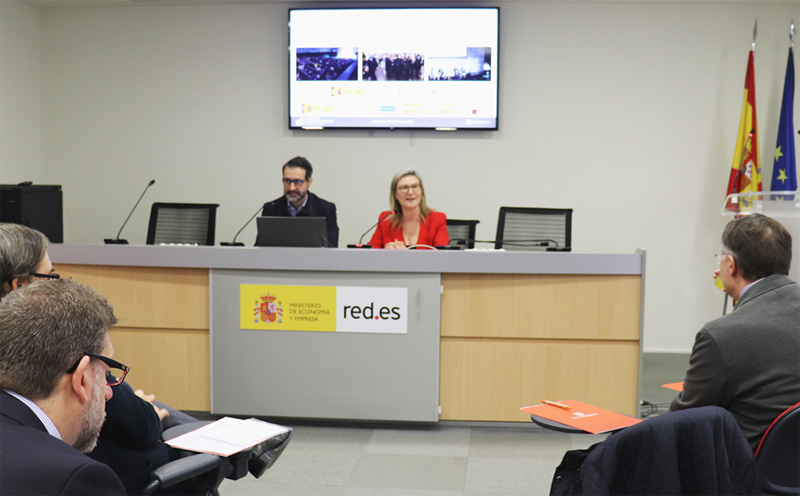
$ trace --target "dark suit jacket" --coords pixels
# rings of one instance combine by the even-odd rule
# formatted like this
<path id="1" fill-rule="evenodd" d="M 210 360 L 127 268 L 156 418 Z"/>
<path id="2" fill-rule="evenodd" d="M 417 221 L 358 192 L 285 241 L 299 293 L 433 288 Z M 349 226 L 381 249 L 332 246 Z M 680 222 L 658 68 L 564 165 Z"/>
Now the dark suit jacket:
<path id="1" fill-rule="evenodd" d="M 747 290 L 731 313 L 706 324 L 697 335 L 682 391 L 671 404 L 670 411 L 708 405 L 724 407 L 733 414 L 754 451 L 767 428 L 781 412 L 800 401 L 800 308 L 800 287 L 786 276 L 776 274 L 759 281 Z"/>
<path id="2" fill-rule="evenodd" d="M 129 385 L 125 383 L 113 387 L 113 396 L 106 404 L 107 417 L 101 431 L 96 448 L 88 456 L 109 466 L 121 480 L 128 494 L 141 494 L 146 485 L 151 481 L 150 475 L 153 470 L 179 457 L 178 452 L 160 440 L 163 430 L 162 423 L 151 404 L 136 396 Z"/>
<path id="3" fill-rule="evenodd" d="M 0 476 L 0 494 L 7 495 L 125 495 L 125 491 L 120 481 L 109 467 L 86 456 L 64 442 L 50 435 L 38 417 L 21 401 L 5 392 L 0 392 Z"/>
<path id="4" fill-rule="evenodd" d="M 308 217 L 325 217 L 327 226 L 327 237 L 331 247 L 338 247 L 339 228 L 337 223 L 336 208 L 335 204 L 322 199 L 308 191 L 308 199 L 305 206 L 297 213 L 297 216 Z M 291 217 L 287 200 L 285 196 L 264 204 L 261 216 L 274 216 Z"/>
<path id="5" fill-rule="evenodd" d="M 731 414 L 722 408 L 711 406 L 657 416 L 613 434 L 593 448 L 580 468 L 580 494 L 585 496 L 619 494 L 635 495 L 676 494 L 694 495 L 707 494 L 727 495 L 740 494 L 762 494 L 757 482 L 757 472 L 753 453 Z"/>

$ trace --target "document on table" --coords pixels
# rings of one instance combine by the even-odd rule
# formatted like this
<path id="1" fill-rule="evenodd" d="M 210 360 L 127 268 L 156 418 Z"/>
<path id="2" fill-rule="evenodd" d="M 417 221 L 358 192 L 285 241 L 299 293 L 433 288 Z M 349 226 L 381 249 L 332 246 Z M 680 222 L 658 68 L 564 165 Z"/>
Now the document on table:
<path id="1" fill-rule="evenodd" d="M 548 404 L 542 404 L 521 408 L 522 411 L 595 434 L 621 429 L 641 422 L 641 420 L 574 400 L 560 400 L 556 403 L 563 404 L 566 408 L 562 408 Z"/>
<path id="2" fill-rule="evenodd" d="M 188 433 L 165 442 L 175 448 L 193 451 L 215 454 L 223 456 L 229 456 L 249 448 L 265 440 L 289 431 L 286 427 L 252 418 L 247 420 L 225 417 L 217 421 Z"/>

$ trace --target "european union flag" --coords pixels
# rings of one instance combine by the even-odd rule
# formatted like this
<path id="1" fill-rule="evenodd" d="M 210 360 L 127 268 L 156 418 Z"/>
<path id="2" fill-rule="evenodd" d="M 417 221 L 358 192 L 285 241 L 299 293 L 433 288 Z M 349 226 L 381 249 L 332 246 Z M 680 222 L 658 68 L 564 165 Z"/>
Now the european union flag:
<path id="1" fill-rule="evenodd" d="M 796 156 L 793 117 L 793 102 L 795 78 L 792 47 L 790 48 L 783 94 L 772 178 L 771 191 L 797 191 Z M 794 199 L 794 194 L 785 196 L 775 196 L 772 198 L 790 200 Z"/>

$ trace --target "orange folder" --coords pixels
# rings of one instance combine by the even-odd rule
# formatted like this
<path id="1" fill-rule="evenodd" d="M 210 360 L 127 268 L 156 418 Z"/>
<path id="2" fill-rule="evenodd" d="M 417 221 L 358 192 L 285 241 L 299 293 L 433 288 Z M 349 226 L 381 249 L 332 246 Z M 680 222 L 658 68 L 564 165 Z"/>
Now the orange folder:
<path id="1" fill-rule="evenodd" d="M 535 405 L 521 408 L 522 411 L 595 434 L 602 433 L 619 429 L 640 423 L 642 420 L 631 417 L 574 400 L 557 401 L 572 408 L 567 409 L 545 404 Z"/>
<path id="2" fill-rule="evenodd" d="M 662 387 L 672 390 L 676 391 L 681 392 L 683 388 L 683 381 L 679 382 L 663 384 Z"/>

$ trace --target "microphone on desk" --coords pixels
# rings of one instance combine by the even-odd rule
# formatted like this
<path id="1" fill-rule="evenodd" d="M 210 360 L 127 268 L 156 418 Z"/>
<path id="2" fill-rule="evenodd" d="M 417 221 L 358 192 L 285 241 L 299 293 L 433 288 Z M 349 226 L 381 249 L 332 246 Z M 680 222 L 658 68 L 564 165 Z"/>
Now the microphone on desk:
<path id="1" fill-rule="evenodd" d="M 132 214 L 138 206 L 141 200 L 150 186 L 152 186 L 155 182 L 154 178 L 148 184 L 139 198 L 118 232 L 116 238 L 105 238 L 104 241 L 105 244 L 122 244 L 126 245 L 129 244 L 127 240 L 120 238 L 121 233 L 130 218 Z"/>
<path id="2" fill-rule="evenodd" d="M 362 244 L 363 238 L 384 220 L 390 216 L 395 214 L 395 211 L 392 210 L 382 217 L 364 233 L 362 235 L 359 240 L 358 244 L 351 244 L 346 246 L 349 248 L 362 248 L 369 249 L 373 247 L 368 244 Z"/>
<path id="3" fill-rule="evenodd" d="M 240 242 L 236 242 L 236 238 L 263 209 L 263 205 L 262 205 L 236 234 L 231 242 L 221 242 L 220 245 L 223 246 L 244 246 L 244 243 Z"/>

